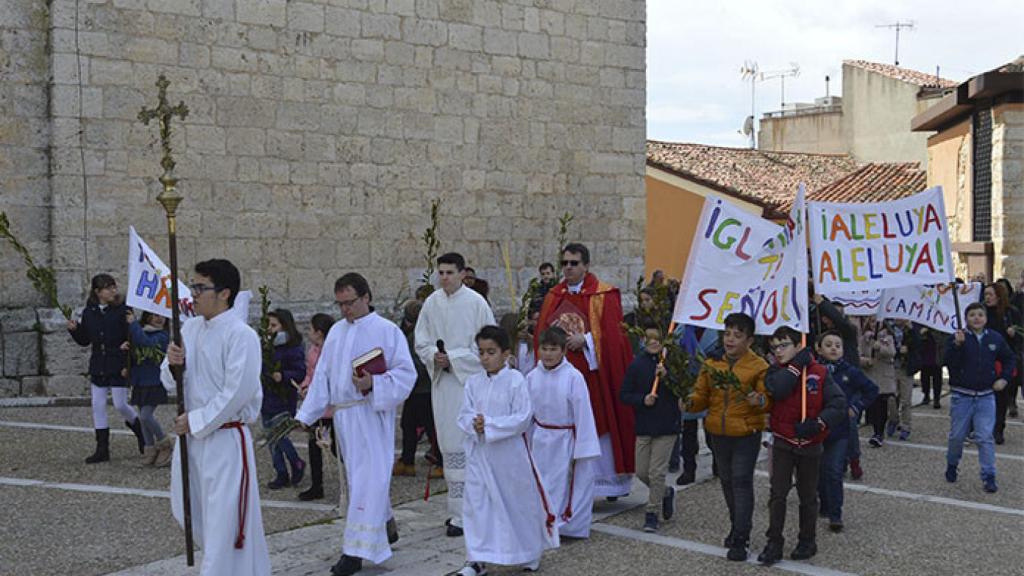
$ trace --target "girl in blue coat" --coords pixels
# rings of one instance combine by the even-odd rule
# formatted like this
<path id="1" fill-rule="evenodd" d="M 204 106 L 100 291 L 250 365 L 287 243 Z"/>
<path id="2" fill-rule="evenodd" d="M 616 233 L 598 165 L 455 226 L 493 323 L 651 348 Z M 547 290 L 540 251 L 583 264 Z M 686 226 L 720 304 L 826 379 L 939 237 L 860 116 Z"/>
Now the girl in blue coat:
<path id="1" fill-rule="evenodd" d="M 168 401 L 167 393 L 160 380 L 160 365 L 166 352 L 169 341 L 166 319 L 159 315 L 148 312 L 143 312 L 140 320 L 129 325 L 132 366 L 129 379 L 132 387 L 130 404 L 138 407 L 144 442 L 143 466 L 165 467 L 169 465 L 173 449 L 173 440 L 165 435 L 155 416 L 155 409 Z"/>
<path id="2" fill-rule="evenodd" d="M 303 381 L 306 373 L 305 356 L 301 335 L 291 312 L 285 309 L 278 309 L 268 313 L 270 334 L 274 334 L 273 349 L 270 364 L 263 365 L 263 399 L 261 412 L 264 428 L 269 431 L 282 413 L 295 417 L 298 397 L 298 383 Z M 290 439 L 286 436 L 271 446 L 273 464 L 277 475 L 267 486 L 272 490 L 291 485 L 297 486 L 302 481 L 306 465 L 300 457 Z M 289 476 L 286 458 L 291 467 L 291 475 Z"/>

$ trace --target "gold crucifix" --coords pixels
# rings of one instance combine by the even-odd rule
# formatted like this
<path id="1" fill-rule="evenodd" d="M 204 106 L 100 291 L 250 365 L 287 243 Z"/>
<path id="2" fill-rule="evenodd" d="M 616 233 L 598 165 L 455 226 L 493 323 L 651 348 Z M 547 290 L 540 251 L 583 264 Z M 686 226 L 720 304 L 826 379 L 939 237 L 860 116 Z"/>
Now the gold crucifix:
<path id="1" fill-rule="evenodd" d="M 159 179 L 163 186 L 163 191 L 157 198 L 167 213 L 173 235 L 176 208 L 183 198 L 177 194 L 176 187 L 177 180 L 173 175 L 173 170 L 176 164 L 172 157 L 171 136 L 171 122 L 174 115 L 184 120 L 190 112 L 182 100 L 175 107 L 169 104 L 167 98 L 167 89 L 171 83 L 162 73 L 155 84 L 159 88 L 157 108 L 148 109 L 144 107 L 138 114 L 138 118 L 144 125 L 148 125 L 151 120 L 158 119 L 160 127 L 160 136 L 163 155 L 161 162 L 164 172 Z"/>

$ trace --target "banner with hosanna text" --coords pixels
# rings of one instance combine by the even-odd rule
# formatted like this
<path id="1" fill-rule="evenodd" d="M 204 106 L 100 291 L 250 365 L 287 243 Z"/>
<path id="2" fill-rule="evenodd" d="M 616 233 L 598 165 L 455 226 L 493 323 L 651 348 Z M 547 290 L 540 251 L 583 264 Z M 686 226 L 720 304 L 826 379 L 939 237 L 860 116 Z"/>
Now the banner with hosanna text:
<path id="1" fill-rule="evenodd" d="M 727 316 L 734 312 L 742 312 L 754 318 L 757 334 L 771 334 L 778 327 L 786 325 L 802 332 L 807 332 L 807 267 L 804 189 L 801 185 L 789 218 L 783 227 L 745 211 L 716 195 L 705 198 L 701 217 L 694 238 L 673 315 L 675 323 L 721 329 Z"/>
<path id="2" fill-rule="evenodd" d="M 954 276 L 942 189 L 938 186 L 904 199 L 874 203 L 838 203 L 808 202 L 808 219 L 812 258 L 812 271 L 816 291 L 823 293 L 842 292 L 949 283 Z"/>

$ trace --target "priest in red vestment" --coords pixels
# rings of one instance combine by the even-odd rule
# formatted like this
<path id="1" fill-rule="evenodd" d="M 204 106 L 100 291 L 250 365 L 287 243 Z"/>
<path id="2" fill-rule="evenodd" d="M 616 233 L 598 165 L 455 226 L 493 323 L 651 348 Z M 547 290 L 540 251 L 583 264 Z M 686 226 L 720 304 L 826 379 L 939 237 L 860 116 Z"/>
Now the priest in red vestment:
<path id="1" fill-rule="evenodd" d="M 548 326 L 557 325 L 570 334 L 566 358 L 585 376 L 602 452 L 601 456 L 595 464 L 594 496 L 618 497 L 629 493 L 634 467 L 635 428 L 632 409 L 617 401 L 626 370 L 633 358 L 630 344 L 622 328 L 623 315 L 619 289 L 601 281 L 589 272 L 590 254 L 585 245 L 574 243 L 566 246 L 562 253 L 563 281 L 550 289 L 545 297 L 535 333 L 535 340 Z M 533 350 L 540 349 L 536 342 Z"/>

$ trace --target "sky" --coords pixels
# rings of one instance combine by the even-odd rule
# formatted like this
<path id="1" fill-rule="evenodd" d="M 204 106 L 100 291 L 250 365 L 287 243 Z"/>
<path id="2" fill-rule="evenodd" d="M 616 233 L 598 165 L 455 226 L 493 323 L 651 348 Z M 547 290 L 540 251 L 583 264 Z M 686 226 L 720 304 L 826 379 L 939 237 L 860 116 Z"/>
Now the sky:
<path id="1" fill-rule="evenodd" d="M 861 0 L 845 2 L 814 0 L 647 0 L 647 135 L 649 139 L 743 147 L 750 143 L 739 131 L 751 110 L 751 83 L 742 79 L 739 69 L 747 62 L 756 62 L 762 71 L 788 70 L 797 63 L 800 75 L 785 80 L 785 102 L 810 102 L 825 95 L 825 75 L 831 76 L 830 95 L 841 95 L 842 60 L 864 60 L 893 64 L 896 31 L 875 26 L 912 20 L 915 29 L 900 32 L 899 66 L 934 74 L 937 65 L 943 78 L 962 81 L 1024 55 L 1024 2 L 1017 0 Z M 781 81 L 773 78 L 756 84 L 756 116 L 781 109 Z"/>

